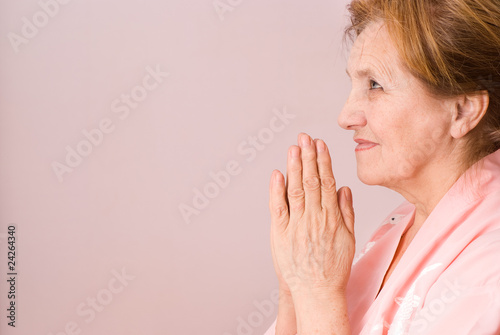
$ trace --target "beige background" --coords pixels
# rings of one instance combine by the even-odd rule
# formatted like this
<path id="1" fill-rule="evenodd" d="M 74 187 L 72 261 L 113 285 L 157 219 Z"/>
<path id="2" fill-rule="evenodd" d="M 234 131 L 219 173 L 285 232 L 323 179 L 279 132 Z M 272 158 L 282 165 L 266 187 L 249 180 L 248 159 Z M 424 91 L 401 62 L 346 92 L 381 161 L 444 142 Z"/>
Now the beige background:
<path id="1" fill-rule="evenodd" d="M 122 334 L 262 334 L 275 319 L 277 308 L 272 299 L 277 287 L 269 246 L 268 184 L 273 168 L 285 172 L 287 151 L 301 131 L 325 140 L 331 151 L 338 186 L 349 185 L 353 190 L 358 251 L 385 216 L 403 200 L 398 194 L 385 189 L 363 185 L 357 180 L 353 134 L 340 128 L 336 120 L 351 87 L 345 71 L 347 50 L 342 48 L 341 37 L 346 21 L 345 1 L 224 0 L 218 1 L 59 0 L 0 1 L 0 196 L 1 278 L 7 278 L 7 225 L 17 225 L 17 328 L 7 327 L 6 279 L 1 279 L 1 334 Z M 195 188 L 211 196 L 187 220 L 180 212 L 182 206 L 194 208 Z M 229 179 L 214 184 L 211 175 L 229 168 Z M 273 118 L 284 112 L 293 115 L 286 123 Z M 249 142 L 257 136 L 256 148 Z"/>

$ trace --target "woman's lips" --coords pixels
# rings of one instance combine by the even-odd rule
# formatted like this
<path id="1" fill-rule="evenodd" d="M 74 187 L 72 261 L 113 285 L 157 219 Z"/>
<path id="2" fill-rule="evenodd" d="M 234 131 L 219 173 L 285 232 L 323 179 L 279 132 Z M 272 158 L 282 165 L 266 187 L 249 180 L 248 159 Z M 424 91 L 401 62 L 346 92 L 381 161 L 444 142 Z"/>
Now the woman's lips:
<path id="1" fill-rule="evenodd" d="M 355 147 L 355 151 L 364 151 L 369 150 L 374 147 L 378 145 L 377 143 L 374 143 L 367 140 L 361 139 L 355 139 L 354 141 L 359 144 Z"/>
<path id="2" fill-rule="evenodd" d="M 363 151 L 368 150 L 378 145 L 379 144 L 371 143 L 365 143 L 363 144 L 358 144 L 355 149 L 355 151 Z"/>

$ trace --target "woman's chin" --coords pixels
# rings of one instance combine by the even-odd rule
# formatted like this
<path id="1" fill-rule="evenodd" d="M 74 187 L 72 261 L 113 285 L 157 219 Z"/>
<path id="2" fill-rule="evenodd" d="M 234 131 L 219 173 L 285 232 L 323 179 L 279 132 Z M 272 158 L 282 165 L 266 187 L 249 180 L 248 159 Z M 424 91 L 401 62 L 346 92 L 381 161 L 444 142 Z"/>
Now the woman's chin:
<path id="1" fill-rule="evenodd" d="M 367 168 L 368 169 L 360 168 L 358 165 L 357 174 L 359 180 L 363 183 L 367 185 L 380 185 L 382 181 L 380 177 L 380 176 L 377 175 L 373 169 Z"/>

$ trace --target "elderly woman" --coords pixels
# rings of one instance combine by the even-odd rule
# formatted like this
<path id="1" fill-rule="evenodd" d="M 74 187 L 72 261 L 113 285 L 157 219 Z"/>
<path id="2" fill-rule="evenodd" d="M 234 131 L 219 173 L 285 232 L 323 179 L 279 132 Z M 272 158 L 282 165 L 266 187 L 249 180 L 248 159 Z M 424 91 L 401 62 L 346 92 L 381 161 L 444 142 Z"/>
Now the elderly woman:
<path id="1" fill-rule="evenodd" d="M 500 86 L 500 0 L 353 0 L 349 6 L 352 24 L 346 29 L 346 35 L 355 37 L 346 70 L 352 82 L 352 91 L 339 117 L 340 127 L 354 131 L 358 177 L 364 184 L 385 186 L 400 193 L 406 200 L 383 221 L 355 261 L 354 215 L 351 190 L 346 187 L 336 189 L 328 148 L 322 140 L 299 134 L 298 145 L 289 147 L 286 180 L 278 170 L 273 171 L 270 184 L 271 248 L 280 291 L 278 317 L 266 334 L 500 334 Z"/>

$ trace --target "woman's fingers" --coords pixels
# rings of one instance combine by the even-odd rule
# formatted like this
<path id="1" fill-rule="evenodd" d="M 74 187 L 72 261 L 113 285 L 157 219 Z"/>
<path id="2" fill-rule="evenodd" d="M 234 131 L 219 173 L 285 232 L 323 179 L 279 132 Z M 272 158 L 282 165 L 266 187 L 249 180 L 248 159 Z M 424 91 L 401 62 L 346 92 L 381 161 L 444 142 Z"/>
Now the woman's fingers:
<path id="1" fill-rule="evenodd" d="M 321 186 L 317 163 L 317 155 L 314 141 L 306 133 L 300 133 L 298 136 L 298 140 L 301 150 L 302 177 L 301 180 L 302 186 L 304 193 L 304 206 L 313 212 L 321 211 L 321 193 L 320 186 Z"/>
<path id="2" fill-rule="evenodd" d="M 336 182 L 333 174 L 331 158 L 327 147 L 324 141 L 317 139 L 315 140 L 318 153 L 317 154 L 318 168 L 320 177 L 321 185 L 321 207 L 329 213 L 335 214 L 337 218 L 340 214 L 338 204 L 338 200 L 336 186 Z"/>
<path id="3" fill-rule="evenodd" d="M 355 236 L 354 229 L 354 225 L 355 217 L 354 213 L 353 204 L 352 193 L 349 187 L 342 187 L 339 191 L 339 200 L 339 204 L 344 222 L 346 227 L 353 237 Z"/>
<path id="4" fill-rule="evenodd" d="M 290 215 L 294 215 L 300 218 L 305 209 L 305 195 L 302 182 L 302 173 L 301 150 L 299 146 L 292 145 L 289 149 L 288 153 L 287 166 L 287 195 L 290 213 Z"/>
<path id="5" fill-rule="evenodd" d="M 269 207 L 271 215 L 271 221 L 272 229 L 280 229 L 280 231 L 284 231 L 288 225 L 289 217 L 289 211 L 286 199 L 286 194 L 285 181 L 283 176 L 280 171 L 274 170 L 271 177 L 270 186 L 270 194 Z"/>

